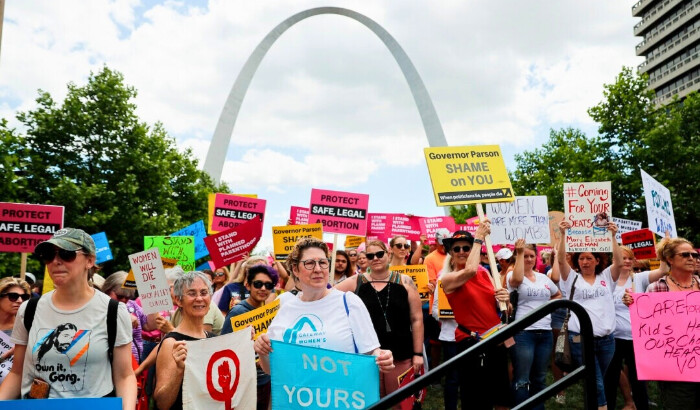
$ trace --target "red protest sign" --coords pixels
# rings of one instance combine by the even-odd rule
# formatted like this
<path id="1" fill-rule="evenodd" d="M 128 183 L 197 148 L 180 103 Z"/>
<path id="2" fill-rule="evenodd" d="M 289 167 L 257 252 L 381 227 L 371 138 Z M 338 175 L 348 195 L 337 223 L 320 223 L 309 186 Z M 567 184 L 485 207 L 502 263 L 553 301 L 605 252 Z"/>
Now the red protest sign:
<path id="1" fill-rule="evenodd" d="M 656 258 L 655 239 L 654 233 L 648 229 L 639 230 L 623 233 L 621 235 L 623 245 L 628 246 L 633 252 L 636 259 L 651 259 Z"/>
<path id="2" fill-rule="evenodd" d="M 292 225 L 307 225 L 309 220 L 309 208 L 295 206 L 291 206 L 290 211 L 290 219 Z"/>
<path id="3" fill-rule="evenodd" d="M 389 237 L 393 237 L 399 235 L 405 236 L 407 240 L 416 241 L 420 240 L 421 230 L 419 220 L 421 218 L 414 216 L 408 216 L 404 214 L 392 214 L 387 222 L 386 229 L 386 235 Z"/>
<path id="4" fill-rule="evenodd" d="M 312 189 L 311 193 L 309 223 L 322 223 L 324 227 L 324 232 L 346 234 L 360 236 L 365 236 L 367 231 L 367 214 L 369 195 L 363 194 L 316 189 Z"/>
<path id="5" fill-rule="evenodd" d="M 262 199 L 227 194 L 215 193 L 214 208 L 212 218 L 212 232 L 221 232 L 238 226 L 247 221 L 259 218 L 260 222 L 264 220 L 266 201 Z"/>
<path id="6" fill-rule="evenodd" d="M 232 229 L 204 238 L 205 244 L 210 253 L 211 259 L 214 265 L 214 269 L 230 264 L 243 259 L 245 255 L 252 251 L 260 239 L 262 232 L 262 222 L 258 219 L 254 219 L 241 224 Z"/>
<path id="7" fill-rule="evenodd" d="M 435 244 L 436 242 L 435 234 L 437 230 L 441 228 L 445 228 L 451 233 L 455 233 L 455 222 L 453 217 L 433 217 L 419 218 L 420 225 L 422 234 L 426 235 L 428 244 Z"/>
<path id="8" fill-rule="evenodd" d="M 33 252 L 36 245 L 51 238 L 54 233 L 63 227 L 64 207 L 60 206 L 17 203 L 0 202 L 0 252 L 12 252 L 29 253 Z"/>

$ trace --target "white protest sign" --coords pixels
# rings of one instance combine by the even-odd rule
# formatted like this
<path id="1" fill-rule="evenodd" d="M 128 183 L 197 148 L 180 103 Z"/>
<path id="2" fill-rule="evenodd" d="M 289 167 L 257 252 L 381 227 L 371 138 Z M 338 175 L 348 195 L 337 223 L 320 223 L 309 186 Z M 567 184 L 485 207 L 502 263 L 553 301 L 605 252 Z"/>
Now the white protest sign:
<path id="1" fill-rule="evenodd" d="M 571 227 L 567 231 L 565 237 L 567 252 L 612 252 L 612 237 L 607 230 L 607 226 L 610 221 L 612 204 L 611 195 L 611 182 L 591 182 L 563 183 L 564 196 L 565 220 L 571 223 Z"/>
<path id="2" fill-rule="evenodd" d="M 665 187 L 644 171 L 640 169 L 644 189 L 648 220 L 648 225 L 650 230 L 661 236 L 665 236 L 666 231 L 670 232 L 670 237 L 675 238 L 677 235 L 675 220 L 671 198 L 670 191 Z"/>
<path id="3" fill-rule="evenodd" d="M 9 373 L 12 367 L 14 355 L 12 355 L 0 363 L 0 384 L 4 380 L 5 376 Z M 0 356 L 6 352 L 11 349 L 14 345 L 11 341 L 9 336 L 4 332 L 0 331 Z"/>
<path id="4" fill-rule="evenodd" d="M 213 338 L 187 342 L 187 354 L 182 386 L 182 404 L 184 410 L 207 409 L 218 409 L 255 410 L 257 398 L 257 380 L 254 349 L 250 330 L 226 334 Z"/>
<path id="5" fill-rule="evenodd" d="M 166 278 L 160 254 L 158 248 L 152 248 L 141 252 L 129 255 L 129 261 L 136 281 L 137 287 L 141 300 L 144 313 L 149 314 L 173 309 L 172 299 L 170 293 L 169 285 Z"/>
<path id="6" fill-rule="evenodd" d="M 629 220 L 620 218 L 612 217 L 612 221 L 618 226 L 618 231 L 616 234 L 616 239 L 618 243 L 622 243 L 622 239 L 621 235 L 624 233 L 640 230 L 642 226 L 642 222 L 640 221 Z"/>
<path id="7" fill-rule="evenodd" d="M 491 239 L 494 244 L 514 244 L 517 239 L 525 239 L 527 244 L 550 243 L 548 205 L 546 196 L 516 196 L 513 202 L 486 203 L 486 213 L 491 221 Z"/>

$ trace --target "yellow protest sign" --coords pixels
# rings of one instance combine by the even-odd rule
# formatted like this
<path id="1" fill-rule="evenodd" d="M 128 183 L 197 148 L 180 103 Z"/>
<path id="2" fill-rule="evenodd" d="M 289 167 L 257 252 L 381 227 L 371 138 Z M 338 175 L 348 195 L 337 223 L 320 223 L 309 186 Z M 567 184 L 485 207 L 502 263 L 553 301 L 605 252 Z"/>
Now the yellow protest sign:
<path id="1" fill-rule="evenodd" d="M 430 290 L 428 286 L 428 274 L 426 265 L 407 265 L 403 266 L 394 266 L 390 267 L 390 270 L 409 276 L 413 281 L 417 288 L 422 301 L 428 301 L 430 297 Z"/>
<path id="2" fill-rule="evenodd" d="M 323 240 L 323 226 L 320 222 L 315 224 L 300 225 L 276 226 L 272 227 L 273 237 L 273 244 L 276 260 L 282 261 L 286 259 L 289 254 L 294 247 L 295 243 L 301 238 L 308 237 L 312 237 Z"/>
<path id="3" fill-rule="evenodd" d="M 442 319 L 454 319 L 454 314 L 442 286 L 441 280 L 438 280 L 437 284 L 438 300 L 438 317 Z"/>
<path id="4" fill-rule="evenodd" d="M 650 270 L 652 270 L 659 269 L 660 265 L 660 260 L 658 259 L 649 259 L 650 266 Z"/>
<path id="5" fill-rule="evenodd" d="M 499 145 L 484 145 L 482 146 L 443 147 L 433 147 L 424 149 L 425 156 L 433 188 L 435 198 L 437 206 L 446 206 L 493 202 L 510 202 L 514 200 L 514 195 L 503 157 Z"/>
<path id="6" fill-rule="evenodd" d="M 134 275 L 133 270 L 130 269 L 124 282 L 122 285 L 122 288 L 131 289 L 137 289 L 137 287 Z M 175 259 L 161 257 L 163 268 L 166 269 L 173 268 L 179 262 Z"/>
<path id="7" fill-rule="evenodd" d="M 208 193 L 208 213 L 207 230 L 208 234 L 218 233 L 220 231 L 212 231 L 212 224 L 214 212 L 215 204 L 215 199 L 216 193 Z M 253 198 L 257 198 L 257 194 L 235 194 L 238 196 Z"/>
<path id="8" fill-rule="evenodd" d="M 51 290 L 55 289 L 55 286 L 50 275 L 49 274 L 48 270 L 45 266 L 44 278 L 43 281 L 42 294 L 44 294 L 51 291 Z"/>
<path id="9" fill-rule="evenodd" d="M 280 299 L 275 299 L 274 301 L 260 307 L 251 311 L 231 318 L 231 325 L 234 332 L 245 329 L 249 326 L 252 326 L 255 332 L 254 339 L 256 339 L 262 334 L 267 332 L 267 329 L 270 323 L 277 313 L 280 306 Z"/>
<path id="10" fill-rule="evenodd" d="M 365 237 L 348 235 L 347 237 L 346 235 L 344 247 L 345 249 L 352 248 L 356 248 L 360 246 L 364 241 L 365 243 Z"/>

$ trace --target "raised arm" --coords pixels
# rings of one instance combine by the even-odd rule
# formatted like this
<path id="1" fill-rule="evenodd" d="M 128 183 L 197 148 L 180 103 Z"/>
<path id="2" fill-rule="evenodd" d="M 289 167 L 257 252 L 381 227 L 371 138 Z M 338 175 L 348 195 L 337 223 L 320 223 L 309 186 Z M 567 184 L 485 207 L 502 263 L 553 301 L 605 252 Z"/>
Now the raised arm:
<path id="1" fill-rule="evenodd" d="M 420 241 L 415 250 L 412 256 L 409 264 L 412 265 L 418 265 L 420 262 L 421 257 L 422 259 L 423 250 L 423 246 L 427 238 L 424 234 L 420 236 Z"/>
<path id="2" fill-rule="evenodd" d="M 571 223 L 565 220 L 564 220 L 559 223 L 560 239 L 557 243 L 556 258 L 560 276 L 565 282 L 568 278 L 569 273 L 571 269 L 566 260 L 566 251 L 565 240 L 566 230 L 571 227 Z"/>
<path id="3" fill-rule="evenodd" d="M 478 243 L 474 243 L 466 262 L 465 268 L 457 271 L 443 272 L 441 280 L 443 288 L 446 294 L 454 292 L 470 279 L 476 275 L 479 267 L 481 248 Z M 484 218 L 484 220 L 480 223 L 474 236 L 474 238 L 484 242 L 486 235 L 490 234 L 490 221 L 488 218 Z"/>
<path id="4" fill-rule="evenodd" d="M 610 222 L 607 228 L 611 234 L 612 238 L 612 247 L 613 261 L 610 267 L 611 271 L 611 276 L 614 282 L 618 282 L 617 281 L 619 277 L 620 271 L 623 265 L 623 256 L 622 251 L 615 237 L 618 230 L 617 224 Z"/>
<path id="5" fill-rule="evenodd" d="M 524 251 L 525 239 L 518 239 L 515 243 L 515 248 L 516 258 L 512 274 L 510 279 L 509 284 L 511 288 L 518 288 L 522 282 L 524 277 Z"/>

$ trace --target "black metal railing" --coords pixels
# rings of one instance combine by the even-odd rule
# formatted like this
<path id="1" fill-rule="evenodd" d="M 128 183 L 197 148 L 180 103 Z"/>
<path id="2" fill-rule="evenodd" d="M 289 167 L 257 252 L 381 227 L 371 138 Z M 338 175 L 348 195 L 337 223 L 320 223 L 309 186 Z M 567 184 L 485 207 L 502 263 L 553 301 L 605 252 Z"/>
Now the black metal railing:
<path id="1" fill-rule="evenodd" d="M 589 316 L 585 310 L 580 304 L 567 300 L 553 300 L 534 310 L 522 318 L 506 326 L 487 339 L 480 342 L 418 378 L 404 387 L 388 395 L 372 405 L 367 409 L 386 409 L 398 404 L 405 399 L 432 383 L 440 380 L 446 373 L 459 364 L 466 357 L 480 354 L 489 348 L 500 344 L 552 312 L 561 308 L 569 308 L 579 319 L 581 335 L 583 364 L 513 409 L 529 409 L 553 396 L 583 378 L 583 384 L 584 392 L 583 399 L 584 409 L 597 409 L 597 400 L 595 362 L 592 324 Z"/>

